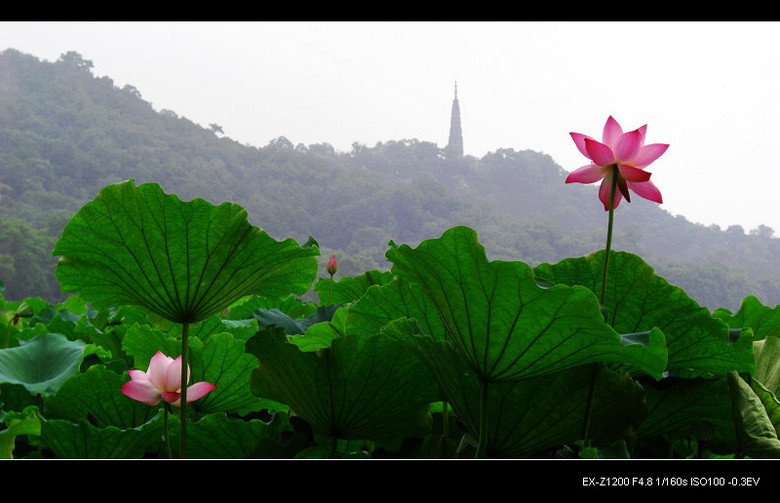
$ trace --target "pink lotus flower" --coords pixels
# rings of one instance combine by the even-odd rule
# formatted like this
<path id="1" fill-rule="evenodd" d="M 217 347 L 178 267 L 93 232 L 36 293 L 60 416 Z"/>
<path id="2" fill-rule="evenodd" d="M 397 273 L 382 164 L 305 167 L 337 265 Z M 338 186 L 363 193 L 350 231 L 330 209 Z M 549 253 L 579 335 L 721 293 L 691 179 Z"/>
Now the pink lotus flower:
<path id="1" fill-rule="evenodd" d="M 611 188 L 616 165 L 618 174 L 617 189 L 613 208 L 617 208 L 622 196 L 630 203 L 629 189 L 645 199 L 662 203 L 661 193 L 649 179 L 651 174 L 642 170 L 662 155 L 668 148 L 669 144 L 656 144 L 644 145 L 647 125 L 625 134 L 617 121 L 611 115 L 605 124 L 601 142 L 580 133 L 570 133 L 579 151 L 592 161 L 590 165 L 583 166 L 569 174 L 565 182 L 593 183 L 603 179 L 599 192 L 599 198 L 604 205 L 605 210 L 609 210 Z"/>
<path id="2" fill-rule="evenodd" d="M 159 351 L 151 359 L 147 371 L 135 370 L 128 370 L 131 380 L 122 385 L 121 392 L 133 399 L 151 406 L 157 405 L 162 400 L 179 407 L 181 391 L 181 355 L 174 360 Z M 213 384 L 204 381 L 193 384 L 187 388 L 187 403 L 201 398 L 217 387 Z M 189 381 L 189 367 L 186 380 Z"/>
<path id="3" fill-rule="evenodd" d="M 337 270 L 338 266 L 336 259 L 334 254 L 328 262 L 326 266 L 327 271 L 331 276 L 335 274 Z"/>

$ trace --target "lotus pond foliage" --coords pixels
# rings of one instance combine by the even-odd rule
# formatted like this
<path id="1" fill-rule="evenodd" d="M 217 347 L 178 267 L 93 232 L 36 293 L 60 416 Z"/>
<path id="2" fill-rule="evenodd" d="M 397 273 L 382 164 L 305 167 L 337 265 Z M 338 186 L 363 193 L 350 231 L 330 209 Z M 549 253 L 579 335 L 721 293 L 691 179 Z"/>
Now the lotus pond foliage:
<path id="1" fill-rule="evenodd" d="M 106 186 L 67 223 L 52 252 L 58 258 L 56 276 L 67 299 L 54 305 L 33 296 L 20 301 L 0 300 L 4 347 L 0 351 L 0 458 L 424 458 L 780 458 L 778 387 L 780 383 L 780 312 L 750 295 L 736 312 L 706 309 L 661 276 L 638 255 L 608 249 L 533 267 L 521 261 L 490 260 L 474 229 L 458 225 L 414 246 L 390 241 L 385 252 L 392 269 L 336 278 L 337 258 L 322 262 L 317 241 L 276 240 L 247 221 L 246 210 L 231 202 L 216 206 L 201 199 L 182 201 L 156 184 L 127 181 Z M 638 180 L 645 176 L 626 169 Z"/>

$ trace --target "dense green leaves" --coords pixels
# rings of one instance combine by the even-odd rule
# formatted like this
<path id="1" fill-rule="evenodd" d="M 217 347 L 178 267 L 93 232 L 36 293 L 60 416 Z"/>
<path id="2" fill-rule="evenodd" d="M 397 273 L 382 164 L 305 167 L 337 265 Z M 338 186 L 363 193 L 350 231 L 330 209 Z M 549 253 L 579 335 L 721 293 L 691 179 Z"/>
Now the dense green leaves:
<path id="1" fill-rule="evenodd" d="M 560 445 L 581 439 L 590 384 L 594 377 L 592 365 L 586 365 L 508 382 L 492 382 L 487 388 L 488 443 L 486 450 L 489 457 L 526 457 L 540 455 Z M 432 372 L 442 394 L 450 404 L 472 439 L 478 438 L 480 425 L 482 382 L 466 361 L 449 342 L 416 335 L 408 328 L 404 330 L 398 328 L 414 320 L 399 320 L 390 324 L 385 331 L 417 348 L 417 353 Z M 593 419 L 595 436 L 601 439 L 611 439 L 633 425 L 638 425 L 647 413 L 642 388 L 627 375 L 603 369 L 596 375 L 597 393 L 595 397 Z"/>
<path id="2" fill-rule="evenodd" d="M 621 333 L 646 332 L 655 328 L 663 331 L 668 351 L 668 370 L 682 372 L 692 376 L 713 374 L 721 375 L 730 370 L 749 372 L 756 370 L 752 349 L 752 332 L 736 333 L 735 341 L 730 338 L 729 327 L 692 299 L 680 288 L 672 285 L 662 278 L 638 256 L 624 252 L 612 253 L 605 307 L 607 322 Z M 584 257 L 567 259 L 555 264 L 542 264 L 533 269 L 537 277 L 550 283 L 585 287 L 594 292 L 601 292 L 601 275 L 604 252 L 598 252 Z"/>
<path id="3" fill-rule="evenodd" d="M 252 378 L 252 389 L 256 395 L 286 403 L 295 414 L 305 419 L 318 434 L 340 439 L 373 439 L 389 442 L 399 441 L 408 436 L 425 436 L 430 429 L 429 404 L 437 399 L 436 388 L 426 368 L 405 345 L 382 334 L 367 337 L 351 335 L 333 339 L 330 346 L 314 352 L 305 352 L 287 341 L 279 328 L 263 330 L 247 342 L 247 350 L 257 357 L 258 363 Z"/>
<path id="4" fill-rule="evenodd" d="M 669 377 L 660 382 L 642 381 L 645 392 L 645 401 L 649 414 L 636 429 L 636 435 L 641 442 L 660 437 L 675 435 L 682 437 L 692 434 L 696 436 L 697 430 L 706 429 L 712 430 L 708 439 L 717 452 L 734 452 L 735 445 L 733 415 L 730 399 L 728 395 L 728 386 L 724 376 L 714 379 L 685 379 Z"/>
<path id="5" fill-rule="evenodd" d="M 103 366 L 97 365 L 68 379 L 55 395 L 47 398 L 46 405 L 48 418 L 64 419 L 75 423 L 87 419 L 99 427 L 113 426 L 122 429 L 139 427 L 151 420 L 158 410 L 130 399 L 120 392 L 120 388 L 126 379 Z"/>
<path id="6" fill-rule="evenodd" d="M 35 407 L 30 407 L 21 412 L 10 411 L 4 416 L 4 421 L 6 428 L 0 431 L 0 459 L 12 459 L 15 447 L 16 437 L 29 435 L 36 436 L 40 436 L 40 421 Z"/>
<path id="7" fill-rule="evenodd" d="M 622 340 L 618 333 L 605 323 L 597 300 L 593 292 L 581 286 L 554 285 L 548 288 L 539 286 L 530 267 L 521 262 L 488 261 L 474 231 L 464 226 L 447 230 L 439 239 L 423 241 L 415 250 L 406 245 L 398 247 L 392 244 L 386 255 L 393 263 L 392 271 L 414 283 L 428 296 L 443 324 L 445 335 L 468 361 L 470 366 L 484 381 L 508 381 L 557 371 L 602 360 L 618 361 L 636 358 L 632 363 L 659 377 L 664 368 L 663 358 L 645 358 L 640 352 L 623 351 Z M 652 338 L 656 344 L 662 341 Z"/>
<path id="8" fill-rule="evenodd" d="M 276 437 L 290 429 L 288 422 L 283 419 L 281 414 L 274 416 L 274 420 L 268 423 L 258 419 L 245 420 L 240 418 L 230 417 L 223 413 L 213 413 L 206 416 L 191 425 L 188 431 L 190 441 L 188 447 L 189 457 L 195 458 L 218 459 L 236 459 L 258 457 L 266 457 L 264 450 L 257 445 L 268 439 L 272 444 Z"/>
<path id="9" fill-rule="evenodd" d="M 155 448 L 162 431 L 161 410 L 133 401 L 120 392 L 121 384 L 127 379 L 101 365 L 97 365 L 68 379 L 57 392 L 46 400 L 46 415 L 41 422 L 41 438 L 58 458 L 140 458 L 150 448 Z"/>
<path id="10" fill-rule="evenodd" d="M 344 277 L 337 281 L 330 279 L 322 279 L 316 283 L 314 289 L 318 293 L 318 298 L 321 304 L 348 304 L 353 302 L 360 298 L 370 286 L 384 284 L 392 280 L 393 274 L 389 271 L 381 272 L 376 270 L 368 271 L 357 277 Z"/>
<path id="11" fill-rule="evenodd" d="M 146 451 L 157 444 L 162 431 L 161 419 L 157 416 L 154 421 L 139 429 L 122 429 L 112 426 L 104 428 L 98 428 L 87 422 L 73 423 L 69 421 L 53 419 L 41 421 L 41 440 L 53 454 L 56 458 L 73 459 L 86 459 L 139 458 L 143 457 Z"/>
<path id="12" fill-rule="evenodd" d="M 124 182 L 107 186 L 75 215 L 66 226 L 52 253 L 61 257 L 57 266 L 57 277 L 64 292 L 77 291 L 97 308 L 126 304 L 140 305 L 166 319 L 177 322 L 196 322 L 221 312 L 236 300 L 250 293 L 259 293 L 271 297 L 283 297 L 290 293 L 303 294 L 309 289 L 316 275 L 318 249 L 302 248 L 291 239 L 279 242 L 247 222 L 245 209 L 228 202 L 217 206 L 200 199 L 182 203 L 175 195 L 166 195 L 156 183 L 136 186 L 132 179 Z"/>
<path id="13" fill-rule="evenodd" d="M 679 456 L 736 455 L 778 457 L 777 429 L 780 425 L 775 311 L 748 297 L 737 314 L 721 310 L 712 315 L 633 254 L 616 253 L 606 305 L 600 306 L 594 293 L 600 287 L 600 253 L 533 268 L 520 261 L 489 261 L 475 231 L 457 226 L 414 247 L 392 243 L 386 253 L 393 270 L 317 282 L 318 304 L 289 295 L 308 293 L 317 272 L 317 249 L 272 239 L 249 223 L 238 205 L 183 202 L 154 185 L 129 182 L 108 186 L 68 224 L 54 252 L 63 254 L 57 270 L 65 288 L 80 293 L 61 305 L 50 306 L 38 298 L 3 305 L 11 347 L 0 351 L 5 429 L 0 430 L 0 457 L 29 454 L 65 458 L 138 458 L 182 455 L 176 442 L 164 441 L 185 431 L 178 409 L 141 404 L 120 392 L 129 368 L 145 369 L 157 350 L 176 358 L 186 329 L 191 381 L 209 381 L 217 388 L 190 404 L 188 458 L 303 457 L 438 456 L 457 448 L 460 456 L 521 457 L 566 456 L 587 437 L 578 457 L 636 457 L 663 449 Z M 454 416 L 450 432 L 434 428 L 433 410 L 438 421 Z"/>

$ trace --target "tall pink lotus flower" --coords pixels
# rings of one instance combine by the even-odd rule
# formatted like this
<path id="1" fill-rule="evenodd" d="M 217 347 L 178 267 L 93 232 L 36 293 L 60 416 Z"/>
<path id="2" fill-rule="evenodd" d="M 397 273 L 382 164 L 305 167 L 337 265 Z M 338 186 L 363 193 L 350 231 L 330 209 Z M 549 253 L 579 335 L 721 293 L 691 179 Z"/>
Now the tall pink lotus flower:
<path id="1" fill-rule="evenodd" d="M 645 144 L 646 125 L 625 134 L 618 122 L 611 115 L 605 124 L 601 142 L 580 133 L 570 133 L 579 151 L 592 161 L 590 165 L 583 166 L 569 174 L 565 182 L 593 183 L 603 179 L 599 192 L 599 198 L 607 211 L 610 207 L 610 194 L 614 176 L 617 174 L 617 189 L 615 193 L 614 208 L 616 208 L 623 196 L 630 203 L 629 190 L 646 199 L 662 203 L 661 193 L 649 179 L 651 174 L 643 169 L 661 156 L 668 148 L 668 144 Z"/>
<path id="2" fill-rule="evenodd" d="M 180 404 L 182 369 L 180 355 L 175 360 L 159 351 L 151 359 L 147 371 L 135 370 L 128 370 L 131 380 L 122 385 L 121 392 L 133 399 L 151 406 L 157 405 L 163 400 L 179 408 Z M 187 403 L 201 398 L 217 387 L 213 384 L 203 381 L 187 386 Z M 189 367 L 186 380 L 189 381 Z"/>
<path id="3" fill-rule="evenodd" d="M 580 133 L 570 133 L 579 151 L 591 160 L 591 164 L 578 168 L 567 177 L 566 182 L 593 183 L 602 180 L 599 192 L 599 198 L 609 213 L 608 219 L 607 238 L 603 262 L 600 301 L 605 318 L 607 320 L 606 296 L 608 275 L 608 265 L 611 251 L 614 211 L 623 196 L 630 203 L 630 190 L 644 198 L 660 203 L 662 199 L 660 192 L 650 180 L 651 174 L 643 170 L 667 150 L 669 144 L 657 144 L 645 145 L 646 125 L 625 134 L 617 121 L 610 115 L 603 129 L 601 142 Z M 586 417 L 582 437 L 587 443 L 591 418 L 591 397 L 586 408 Z M 589 397 L 593 396 L 596 379 L 599 368 L 594 364 Z"/>

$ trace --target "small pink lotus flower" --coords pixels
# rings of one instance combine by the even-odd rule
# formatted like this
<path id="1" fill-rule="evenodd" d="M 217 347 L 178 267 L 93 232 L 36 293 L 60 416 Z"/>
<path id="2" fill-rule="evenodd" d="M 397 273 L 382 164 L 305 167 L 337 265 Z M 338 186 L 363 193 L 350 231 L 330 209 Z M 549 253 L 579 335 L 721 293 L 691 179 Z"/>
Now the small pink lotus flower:
<path id="1" fill-rule="evenodd" d="M 336 273 L 338 266 L 336 259 L 334 254 L 328 262 L 326 266 L 326 269 L 328 273 L 332 276 Z"/>
<path id="2" fill-rule="evenodd" d="M 181 355 L 174 360 L 159 351 L 151 359 L 147 371 L 135 370 L 128 370 L 131 380 L 122 385 L 121 392 L 133 399 L 151 406 L 157 405 L 162 400 L 179 407 L 181 391 Z M 187 388 L 187 403 L 201 398 L 217 387 L 213 384 L 204 381 L 193 384 Z M 189 381 L 189 367 L 186 380 Z"/>
<path id="3" fill-rule="evenodd" d="M 618 189 L 615 194 L 614 208 L 617 208 L 622 196 L 630 203 L 629 189 L 644 198 L 657 202 L 662 203 L 661 193 L 649 179 L 651 174 L 642 170 L 662 155 L 668 148 L 669 144 L 656 144 L 644 145 L 647 125 L 625 134 L 617 121 L 611 115 L 605 124 L 601 142 L 580 133 L 570 133 L 579 151 L 593 162 L 589 165 L 583 166 L 569 174 L 565 182 L 593 183 L 603 179 L 599 192 L 599 198 L 604 205 L 605 210 L 609 210 L 611 187 L 615 165 L 617 167 L 618 176 L 617 185 Z"/>

